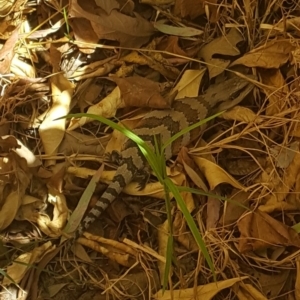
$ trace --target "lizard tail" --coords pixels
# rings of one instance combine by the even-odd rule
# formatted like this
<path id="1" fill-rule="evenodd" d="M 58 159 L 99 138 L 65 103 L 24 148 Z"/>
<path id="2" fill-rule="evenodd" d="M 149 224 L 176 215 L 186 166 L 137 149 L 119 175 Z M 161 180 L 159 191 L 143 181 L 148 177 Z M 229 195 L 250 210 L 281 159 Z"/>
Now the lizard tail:
<path id="1" fill-rule="evenodd" d="M 87 215 L 82 221 L 78 228 L 76 233 L 76 237 L 80 236 L 91 225 L 107 208 L 117 197 L 120 194 L 127 184 L 129 184 L 134 176 L 135 170 L 129 170 L 127 164 L 124 164 L 118 168 L 114 177 L 112 181 L 107 188 L 101 197 L 96 203 L 94 207 L 91 209 Z"/>

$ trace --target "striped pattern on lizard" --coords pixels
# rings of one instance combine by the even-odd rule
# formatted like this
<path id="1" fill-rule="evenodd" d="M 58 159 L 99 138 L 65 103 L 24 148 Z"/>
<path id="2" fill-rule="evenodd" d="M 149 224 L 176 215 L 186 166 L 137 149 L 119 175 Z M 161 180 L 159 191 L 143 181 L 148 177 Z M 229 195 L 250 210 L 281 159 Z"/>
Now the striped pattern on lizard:
<path id="1" fill-rule="evenodd" d="M 229 108 L 238 103 L 253 89 L 253 85 L 247 81 L 238 77 L 235 77 L 218 84 L 212 85 L 205 93 L 205 94 L 195 98 L 185 98 L 174 100 L 173 104 L 171 109 L 163 110 L 153 110 L 144 116 L 133 131 L 137 135 L 146 142 L 154 149 L 154 135 L 160 134 L 162 144 L 170 138 L 183 129 L 207 117 L 211 114 L 213 109 L 218 103 L 230 100 L 232 105 L 229 102 Z M 117 169 L 112 181 L 94 207 L 89 212 L 79 226 L 75 234 L 76 237 L 80 236 L 107 208 L 117 197 L 122 191 L 126 185 L 133 181 L 137 174 L 142 171 L 147 167 L 147 162 L 138 147 L 132 140 L 128 139 L 124 145 L 120 154 L 122 163 Z M 191 132 L 184 134 L 165 149 L 165 156 L 166 160 L 177 154 L 182 147 L 187 145 L 200 135 L 201 128 L 197 128 Z"/>

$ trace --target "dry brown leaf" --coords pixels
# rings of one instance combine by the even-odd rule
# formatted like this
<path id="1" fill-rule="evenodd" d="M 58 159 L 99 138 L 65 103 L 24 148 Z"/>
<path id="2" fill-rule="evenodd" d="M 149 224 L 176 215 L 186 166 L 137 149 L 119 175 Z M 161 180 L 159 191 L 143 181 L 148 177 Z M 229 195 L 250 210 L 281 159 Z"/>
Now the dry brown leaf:
<path id="1" fill-rule="evenodd" d="M 192 251 L 198 251 L 199 247 L 196 242 L 190 231 L 186 229 L 186 221 L 184 217 L 183 216 L 182 212 L 178 211 L 177 211 L 175 215 L 175 217 L 173 221 L 173 235 L 176 241 L 177 241 L 187 249 L 187 250 Z"/>
<path id="2" fill-rule="evenodd" d="M 206 4 L 209 8 L 211 13 L 210 17 L 214 16 L 209 20 L 212 21 L 217 10 L 217 6 L 213 5 L 210 6 L 209 4 L 215 4 L 218 2 L 215 0 L 210 0 L 206 1 L 202 0 L 175 0 L 174 13 L 174 14 L 179 16 L 183 18 L 188 17 L 192 19 L 194 19 L 201 15 L 205 14 L 205 6 Z"/>
<path id="3" fill-rule="evenodd" d="M 267 248 L 272 248 L 278 246 L 294 246 L 298 248 L 300 247 L 300 240 L 296 231 L 293 229 L 276 220 L 269 215 L 259 210 L 255 210 L 257 211 L 246 213 L 238 222 L 238 228 L 240 232 L 241 236 L 240 236 L 238 248 L 241 253 L 260 250 Z"/>
<path id="4" fill-rule="evenodd" d="M 123 61 L 129 63 L 141 65 L 147 65 L 151 68 L 157 71 L 161 74 L 167 78 L 176 80 L 180 74 L 179 70 L 177 69 L 164 58 L 161 53 L 151 53 L 151 51 L 149 51 L 149 56 L 146 55 L 146 53 L 140 54 L 139 53 L 135 51 L 131 51 L 129 54 L 121 58 L 120 61 Z"/>
<path id="5" fill-rule="evenodd" d="M 292 52 L 296 48 L 287 40 L 271 40 L 264 45 L 255 49 L 254 49 L 232 63 L 230 67 L 241 64 L 250 67 L 259 67 L 268 69 L 273 68 L 277 69 L 289 60 Z"/>
<path id="6" fill-rule="evenodd" d="M 180 151 L 178 155 L 177 160 L 178 161 L 182 164 L 186 173 L 197 187 L 201 189 L 205 192 L 209 191 L 201 175 L 201 173 L 197 172 L 197 169 L 195 164 L 188 154 L 188 149 L 184 146 Z"/>
<path id="7" fill-rule="evenodd" d="M 36 71 L 34 67 L 31 64 L 24 61 L 19 58 L 18 55 L 15 55 L 11 63 L 11 72 L 19 77 L 23 77 L 34 78 L 36 77 Z"/>
<path id="8" fill-rule="evenodd" d="M 77 238 L 77 242 L 89 248 L 102 254 L 111 260 L 122 266 L 129 267 L 127 268 L 132 267 L 132 266 L 135 262 L 134 258 L 128 254 L 121 251 L 120 250 L 108 245 L 103 245 L 93 240 L 90 240 L 84 237 Z"/>
<path id="9" fill-rule="evenodd" d="M 205 12 L 203 4 L 204 1 L 202 0 L 175 0 L 174 13 L 174 14 L 183 18 L 187 17 L 187 16 L 193 19 L 205 13 Z"/>
<path id="10" fill-rule="evenodd" d="M 171 299 L 176 300 L 184 300 L 199 299 L 203 299 L 208 300 L 213 299 L 213 297 L 223 290 L 231 287 L 237 283 L 243 281 L 249 277 L 243 276 L 245 277 L 233 278 L 222 281 L 216 281 L 218 282 L 211 283 L 204 285 L 200 285 L 196 287 L 184 289 L 176 290 L 171 290 L 173 291 L 167 290 L 165 291 L 161 290 L 154 295 L 154 300 L 167 300 Z"/>
<path id="11" fill-rule="evenodd" d="M 280 21 L 276 24 L 260 24 L 260 27 L 261 29 L 266 31 L 266 35 L 269 37 L 273 36 L 278 34 L 278 32 L 282 33 L 297 30 L 300 28 L 300 17 L 294 17 L 290 16 L 290 18 L 285 20 L 280 19 Z"/>
<path id="12" fill-rule="evenodd" d="M 52 100 L 52 106 L 42 124 L 40 125 L 39 130 L 40 136 L 43 143 L 44 149 L 46 154 L 51 155 L 55 154 L 64 136 L 65 132 L 65 128 L 66 120 L 65 118 L 58 120 L 55 119 L 65 116 L 69 113 L 70 105 L 74 87 L 62 74 L 57 74 L 51 77 Z M 46 164 L 50 165 L 55 162 L 47 161 Z"/>
<path id="13" fill-rule="evenodd" d="M 221 201 L 218 199 L 214 197 L 210 196 L 208 196 L 207 201 L 207 213 L 206 226 L 206 230 L 216 229 L 218 221 L 220 217 L 220 213 Z"/>
<path id="14" fill-rule="evenodd" d="M 89 78 L 93 78 L 101 76 L 105 76 L 109 73 L 115 68 L 114 59 L 110 58 L 99 61 L 94 62 L 77 68 L 74 73 L 67 78 L 72 79 L 78 81 Z"/>
<path id="15" fill-rule="evenodd" d="M 215 39 L 206 45 L 202 47 L 202 48 L 199 52 L 199 56 L 203 58 L 208 65 L 207 66 L 209 73 L 210 78 L 213 78 L 222 73 L 230 63 L 229 59 L 218 58 L 214 57 L 217 55 L 232 56 L 236 56 L 240 54 L 240 52 L 236 46 L 239 42 L 243 41 L 243 37 L 236 28 L 232 28 L 227 35 L 219 37 Z"/>
<path id="16" fill-rule="evenodd" d="M 15 54 L 14 49 L 15 45 L 18 40 L 19 35 L 18 32 L 19 30 L 18 27 L 8 39 L 0 50 L 0 62 L 1 60 L 0 69 L 0 74 L 5 74 L 10 72 L 11 63 Z"/>
<path id="17" fill-rule="evenodd" d="M 199 94 L 199 90 L 202 79 L 206 71 L 206 69 L 202 68 L 204 69 L 196 70 L 186 70 L 179 81 L 173 89 L 173 92 L 177 92 L 176 99 L 180 99 L 186 97 L 197 97 Z"/>
<path id="18" fill-rule="evenodd" d="M 173 4 L 175 0 L 141 0 L 138 2 L 151 5 L 159 6 L 163 6 Z"/>
<path id="19" fill-rule="evenodd" d="M 73 0 L 70 4 L 69 13 L 72 18 L 85 18 L 91 22 L 92 28 L 99 39 L 106 39 L 119 41 L 121 46 L 128 47 L 139 47 L 148 41 L 151 36 L 154 32 L 152 24 L 138 14 L 134 13 L 135 17 L 128 16 L 114 9 L 107 13 L 101 6 L 100 8 L 101 3 L 97 3 L 98 7 L 95 7 L 91 1 L 77 0 Z M 82 35 L 83 33 L 79 32 L 75 32 L 76 35 Z"/>
<path id="20" fill-rule="evenodd" d="M 231 109 L 227 111 L 224 112 L 220 117 L 226 120 L 232 120 L 237 121 L 244 122 L 247 124 L 252 123 L 250 122 L 261 123 L 263 119 L 256 114 L 251 110 L 245 107 L 240 106 L 236 106 Z"/>
<path id="21" fill-rule="evenodd" d="M 295 286 L 295 292 L 296 300 L 299 300 L 300 298 L 300 261 L 299 257 L 297 257 L 296 262 L 297 273 L 296 277 Z"/>
<path id="22" fill-rule="evenodd" d="M 170 233 L 169 230 L 169 223 L 167 219 L 163 224 L 157 226 L 158 231 L 157 229 L 158 249 L 158 254 L 163 257 L 166 258 L 166 255 L 168 247 L 168 238 Z M 159 260 L 158 263 L 157 261 L 160 277 L 161 285 L 163 285 L 164 273 L 165 272 L 166 264 L 165 262 Z M 170 270 L 170 277 L 172 273 L 172 267 Z"/>
<path id="23" fill-rule="evenodd" d="M 90 106 L 86 113 L 91 114 L 99 115 L 108 118 L 114 117 L 118 108 L 123 108 L 126 104 L 122 101 L 120 93 L 120 90 L 117 86 L 112 92 L 101 101 L 98 103 L 94 105 Z M 68 129 L 70 131 L 82 126 L 89 122 L 93 121 L 92 119 L 85 117 L 83 117 L 79 119 L 72 118 Z"/>
<path id="24" fill-rule="evenodd" d="M 188 54 L 180 47 L 179 42 L 179 37 L 177 36 L 165 36 L 161 38 L 158 38 L 157 41 L 157 50 L 165 51 L 171 53 L 173 53 L 179 55 L 188 57 Z"/>
<path id="25" fill-rule="evenodd" d="M 296 142 L 293 142 L 286 147 L 281 147 L 283 146 L 278 145 L 272 148 L 270 148 L 270 153 L 275 157 L 276 165 L 277 167 L 282 168 L 284 169 L 288 167 L 294 159 L 294 158 L 296 154 L 299 149 L 299 141 L 294 141 Z"/>
<path id="26" fill-rule="evenodd" d="M 272 191 L 272 194 L 268 195 L 264 198 L 265 204 L 258 207 L 262 211 L 266 211 L 270 212 L 276 209 L 276 210 L 280 209 L 284 209 L 285 199 L 291 189 L 294 185 L 300 170 L 300 154 L 298 149 L 291 164 L 285 170 L 282 177 L 277 179 L 273 177 L 268 178 L 263 172 L 261 176 L 262 177 L 258 178 L 258 182 L 264 183 L 266 177 L 267 181 L 266 183 Z M 273 172 L 273 168 L 269 170 L 272 175 Z"/>
<path id="27" fill-rule="evenodd" d="M 261 70 L 260 74 L 264 85 L 272 87 L 272 89 L 270 89 L 263 87 L 262 88 L 267 96 L 268 100 L 268 104 L 266 110 L 266 116 L 272 116 L 277 114 L 280 112 L 284 111 L 287 107 L 286 95 L 289 93 L 289 89 L 279 69 L 274 70 Z M 274 88 L 277 90 L 274 92 Z"/>
<path id="28" fill-rule="evenodd" d="M 224 213 L 220 221 L 221 224 L 228 225 L 232 224 L 238 220 L 247 209 L 249 205 L 249 198 L 250 194 L 236 189 L 233 189 L 232 193 L 226 197 L 231 200 L 225 202 L 224 211 Z"/>
<path id="29" fill-rule="evenodd" d="M 192 155 L 194 156 L 192 156 L 198 167 L 201 170 L 208 182 L 210 187 L 210 190 L 214 190 L 219 184 L 223 183 L 227 183 L 238 189 L 242 190 L 246 190 L 246 188 L 237 181 L 223 169 L 221 167 L 214 163 L 204 158 L 199 157 Z"/>
<path id="30" fill-rule="evenodd" d="M 120 78 L 114 76 L 110 78 L 116 82 L 120 90 L 122 99 L 127 106 L 145 107 L 156 108 L 161 109 L 170 107 L 170 104 L 166 102 L 166 100 L 162 97 L 161 92 L 163 92 L 163 85 L 157 82 L 138 76 L 134 77 Z"/>
<path id="31" fill-rule="evenodd" d="M 239 288 L 235 288 L 235 286 L 233 289 L 238 298 L 238 299 L 257 300 L 268 300 L 262 293 L 250 284 L 246 284 L 242 282 L 241 284 L 240 282 Z"/>
<path id="32" fill-rule="evenodd" d="M 0 188 L 0 231 L 8 227 L 14 219 L 22 203 L 25 192 L 29 185 L 30 181 L 30 176 L 19 166 L 17 161 L 14 159 L 13 155 L 8 155 L 7 153 L 6 157 L 1 158 L 0 163 L 1 170 L 0 183 L 1 183 Z"/>
<path id="33" fill-rule="evenodd" d="M 54 237 L 59 237 L 63 228 L 65 227 L 68 217 L 68 209 L 65 196 L 61 193 L 60 193 L 53 189 L 50 189 L 48 198 L 48 202 L 53 205 L 53 215 L 52 220 L 48 215 L 44 214 L 39 214 L 33 215 L 30 220 L 37 223 L 42 232 L 44 232 L 47 236 Z"/>
<path id="34" fill-rule="evenodd" d="M 99 40 L 98 36 L 94 30 L 93 29 L 91 23 L 88 19 L 82 18 L 76 18 L 72 19 L 69 19 L 70 24 L 72 27 L 74 31 L 74 35 L 78 44 L 78 45 L 82 52 L 87 53 L 92 53 L 96 50 L 94 48 L 88 45 L 95 45 L 97 44 Z M 77 75 L 75 79 L 80 80 Z"/>
<path id="35" fill-rule="evenodd" d="M 14 261 L 11 265 L 7 267 L 7 272 L 8 276 L 5 276 L 3 280 L 3 284 L 6 285 L 12 283 L 10 279 L 9 278 L 13 279 L 13 283 L 20 283 L 25 274 L 34 264 L 38 262 L 48 253 L 52 251 L 56 247 L 49 241 L 38 247 L 36 247 L 30 252 L 24 253 L 22 254 L 18 257 L 14 259 Z"/>
<path id="36" fill-rule="evenodd" d="M 291 280 L 291 278 L 289 278 L 292 274 L 291 275 L 291 270 L 281 270 L 275 273 L 274 275 L 274 272 L 265 272 L 255 268 L 249 268 L 249 272 L 245 272 L 251 274 L 251 277 L 256 279 L 262 289 L 262 292 L 266 295 L 268 295 L 268 299 L 270 299 L 278 297 L 281 293 L 285 285 L 287 280 Z M 255 296 L 251 291 L 254 287 L 249 285 L 246 288 L 248 292 Z M 257 299 L 262 299 L 260 298 L 255 298 L 253 297 L 254 300 Z"/>

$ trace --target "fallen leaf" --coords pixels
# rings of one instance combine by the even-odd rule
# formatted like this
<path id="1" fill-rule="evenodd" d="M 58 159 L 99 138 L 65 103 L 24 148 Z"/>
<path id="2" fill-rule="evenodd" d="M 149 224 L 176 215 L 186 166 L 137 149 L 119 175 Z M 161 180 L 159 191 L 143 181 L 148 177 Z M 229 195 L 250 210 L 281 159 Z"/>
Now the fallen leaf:
<path id="1" fill-rule="evenodd" d="M 274 210 L 280 209 L 281 210 L 285 208 L 281 205 L 288 204 L 284 201 L 289 192 L 294 185 L 297 179 L 299 173 L 300 163 L 300 155 L 299 151 L 296 151 L 293 160 L 285 170 L 284 175 L 279 178 L 275 178 L 271 177 L 278 175 L 273 175 L 269 178 L 266 175 L 265 179 L 263 178 L 264 174 L 262 174 L 257 180 L 262 183 L 264 182 L 268 185 L 270 190 L 272 190 L 272 193 L 264 197 L 264 204 L 259 206 L 260 211 L 266 211 L 270 212 Z M 268 169 L 272 175 L 273 172 L 273 167 Z"/>
<path id="2" fill-rule="evenodd" d="M 0 73 L 3 74 L 9 73 L 10 71 L 11 64 L 15 54 L 14 49 L 16 43 L 17 43 L 19 35 L 18 32 L 19 32 L 19 28 L 16 28 L 13 33 L 8 39 L 0 50 L 0 59 L 1 63 L 0 66 Z"/>
<path id="3" fill-rule="evenodd" d="M 11 283 L 17 283 L 17 285 L 21 281 L 25 274 L 34 264 L 38 262 L 48 253 L 52 251 L 56 247 L 49 241 L 38 247 L 35 247 L 32 251 L 24 253 L 17 257 L 11 265 L 7 267 L 7 273 L 9 277 L 13 279 L 13 282 L 7 277 L 4 277 L 3 281 L 3 285 L 7 285 Z"/>
<path id="4" fill-rule="evenodd" d="M 233 286 L 235 284 L 244 280 L 249 277 L 243 276 L 245 277 L 233 278 L 230 279 L 207 284 L 205 285 L 201 285 L 191 288 L 182 289 L 178 290 L 164 290 L 166 291 L 161 290 L 154 295 L 154 300 L 171 300 L 169 299 L 178 300 L 204 299 L 207 300 L 213 299 L 213 297 L 223 290 Z"/>
<path id="5" fill-rule="evenodd" d="M 94 105 L 90 106 L 86 113 L 91 114 L 100 115 L 106 118 L 109 118 L 114 117 L 118 108 L 123 108 L 125 105 L 124 101 L 122 101 L 120 93 L 120 90 L 117 86 L 112 92 L 101 101 L 98 103 Z M 93 121 L 92 119 L 85 117 L 83 117 L 79 119 L 73 118 L 71 119 L 68 130 L 75 130 L 75 129 L 84 125 L 89 122 Z"/>
<path id="6" fill-rule="evenodd" d="M 180 73 L 179 70 L 174 67 L 168 60 L 163 57 L 161 53 L 151 53 L 151 51 L 149 51 L 149 55 L 146 55 L 146 53 L 140 54 L 134 50 L 127 55 L 126 55 L 119 60 L 122 61 L 129 63 L 141 65 L 147 65 L 151 68 L 157 71 L 161 74 L 167 78 L 172 79 L 177 79 Z"/>
<path id="7" fill-rule="evenodd" d="M 288 61 L 291 56 L 292 51 L 296 48 L 287 40 L 270 40 L 266 44 L 262 46 L 252 50 L 240 58 L 239 58 L 231 64 L 231 67 L 237 65 L 241 64 L 250 67 L 272 68 L 279 68 Z"/>
<path id="8" fill-rule="evenodd" d="M 230 59 L 221 58 L 217 58 L 216 55 L 220 56 L 221 55 L 234 57 L 240 54 L 240 52 L 236 46 L 239 42 L 243 41 L 243 37 L 240 33 L 236 28 L 232 28 L 227 35 L 222 36 L 215 39 L 201 48 L 199 52 L 199 57 L 202 57 L 207 64 L 208 69 L 210 78 L 213 78 L 220 74 L 228 67 L 230 63 Z"/>
<path id="9" fill-rule="evenodd" d="M 258 123 L 257 124 L 262 122 L 263 119 L 260 117 L 250 109 L 242 106 L 235 106 L 229 110 L 224 112 L 220 117 L 226 120 L 232 120 L 237 121 L 244 122 L 247 124 L 248 124 L 252 122 Z"/>
<path id="10" fill-rule="evenodd" d="M 134 77 L 129 77 L 125 78 L 111 77 L 112 80 L 116 82 L 120 90 L 122 99 L 127 106 L 145 107 L 156 108 L 161 109 L 170 107 L 170 104 L 166 102 L 163 96 L 162 98 L 161 92 L 163 92 L 163 85 L 157 82 L 152 82 L 154 81 L 141 77 L 138 76 Z"/>
<path id="11" fill-rule="evenodd" d="M 245 214 L 238 222 L 238 228 L 241 235 L 239 241 L 238 248 L 241 253 L 245 253 L 251 251 L 256 251 L 267 248 L 272 248 L 278 246 L 294 246 L 298 248 L 300 247 L 300 240 L 295 230 L 276 220 L 269 215 L 259 210 L 255 210 L 254 212 L 250 212 Z"/>
<path id="12" fill-rule="evenodd" d="M 57 74 L 51 77 L 52 100 L 52 106 L 48 112 L 46 117 L 40 126 L 39 129 L 40 136 L 43 143 L 44 149 L 46 154 L 51 155 L 55 154 L 59 146 L 63 139 L 65 132 L 66 119 L 55 120 L 68 114 L 69 112 L 72 95 L 74 87 L 62 74 Z M 52 161 L 47 161 L 48 166 L 55 163 Z"/>
<path id="13" fill-rule="evenodd" d="M 249 200 L 250 194 L 236 189 L 233 189 L 233 190 L 230 195 L 226 197 L 231 200 L 225 201 L 224 212 L 221 218 L 220 223 L 225 225 L 226 226 L 232 224 L 238 220 L 247 209 L 249 205 Z"/>
<path id="14" fill-rule="evenodd" d="M 266 110 L 266 115 L 271 116 L 275 115 L 285 110 L 287 107 L 286 95 L 289 93 L 289 89 L 279 69 L 274 70 L 272 69 L 263 69 L 260 73 L 261 78 L 264 85 L 262 88 L 268 99 L 268 104 Z M 270 86 L 270 89 L 265 86 Z"/>
<path id="15" fill-rule="evenodd" d="M 199 169 L 201 170 L 208 182 L 210 187 L 210 190 L 214 190 L 219 184 L 223 183 L 227 183 L 238 189 L 242 190 L 246 190 L 246 188 L 242 185 L 218 165 L 204 158 L 199 157 L 192 155 L 194 156 L 192 156 Z"/>
<path id="16" fill-rule="evenodd" d="M 202 79 L 206 71 L 206 69 L 202 68 L 204 69 L 196 70 L 186 70 L 179 81 L 173 89 L 173 92 L 177 92 L 175 99 L 180 99 L 186 97 L 197 97 L 199 93 L 199 90 Z"/>
<path id="17" fill-rule="evenodd" d="M 73 0 L 70 5 L 69 14 L 72 18 L 85 18 L 91 22 L 92 28 L 99 39 L 106 39 L 119 41 L 121 46 L 126 47 L 139 47 L 148 41 L 154 31 L 152 24 L 135 12 L 133 17 L 123 14 L 115 9 L 111 10 L 109 14 L 93 1 Z"/>
<path id="18" fill-rule="evenodd" d="M 287 168 L 291 163 L 293 161 L 296 154 L 299 149 L 299 141 L 295 141 L 287 146 L 288 147 L 283 147 L 279 145 L 276 146 L 272 148 L 270 148 L 270 153 L 275 156 L 276 166 L 280 168 Z"/>
<path id="19" fill-rule="evenodd" d="M 192 19 L 194 19 L 199 16 L 205 13 L 204 0 L 175 0 L 174 10 L 174 14 L 181 17 L 182 18 L 189 17 Z"/>
<path id="20" fill-rule="evenodd" d="M 203 31 L 195 28 L 189 27 L 177 27 L 169 25 L 164 24 L 161 22 L 156 22 L 155 24 L 154 22 L 154 27 L 159 31 L 166 34 L 177 36 L 185 37 L 198 36 L 203 34 Z"/>
<path id="21" fill-rule="evenodd" d="M 158 38 L 157 45 L 157 50 L 159 50 L 171 53 L 177 54 L 183 56 L 189 56 L 181 47 L 179 43 L 180 40 L 178 36 L 165 36 L 161 38 Z"/>

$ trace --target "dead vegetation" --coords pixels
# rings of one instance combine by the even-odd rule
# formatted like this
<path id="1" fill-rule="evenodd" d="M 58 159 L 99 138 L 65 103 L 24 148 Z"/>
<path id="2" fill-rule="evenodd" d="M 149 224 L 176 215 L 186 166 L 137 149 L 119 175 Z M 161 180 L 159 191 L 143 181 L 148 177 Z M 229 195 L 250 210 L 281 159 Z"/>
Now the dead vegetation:
<path id="1" fill-rule="evenodd" d="M 0 299 L 260 299 L 299 299 L 300 200 L 299 103 L 299 61 L 300 5 L 298 1 L 194 0 L 128 0 L 10 1 L 0 0 L 0 84 L 1 139 L 0 173 L 1 287 Z M 172 200 L 172 225 L 174 237 L 173 259 L 167 289 L 163 292 L 162 285 L 166 263 L 168 228 L 163 188 L 153 175 L 143 191 L 138 189 L 138 183 L 131 183 L 92 228 L 75 242 L 66 234 L 77 227 L 85 210 L 84 206 L 92 207 L 113 177 L 116 167 L 105 155 L 113 150 L 120 150 L 125 140 L 122 134 L 88 118 L 57 119 L 70 113 L 90 113 L 120 121 L 131 129 L 145 113 L 154 108 L 164 109 L 177 98 L 195 97 L 208 91 L 213 84 L 223 82 L 235 75 L 252 76 L 255 89 L 239 103 L 208 124 L 196 141 L 167 163 L 167 174 L 176 185 L 196 188 L 207 193 L 203 195 L 182 192 L 181 196 L 198 227 L 214 264 L 217 283 L 189 229 L 182 213 Z M 223 93 L 222 89 L 211 93 Z"/>

